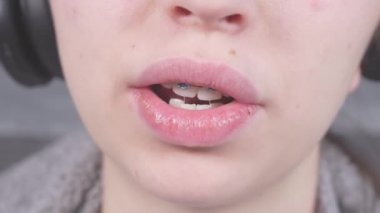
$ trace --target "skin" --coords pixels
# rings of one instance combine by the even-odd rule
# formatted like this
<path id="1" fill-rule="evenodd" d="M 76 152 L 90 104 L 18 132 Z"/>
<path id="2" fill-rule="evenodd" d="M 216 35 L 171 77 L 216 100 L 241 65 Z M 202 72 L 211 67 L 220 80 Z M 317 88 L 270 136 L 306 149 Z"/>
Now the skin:
<path id="1" fill-rule="evenodd" d="M 346 97 L 358 84 L 360 77 L 359 64 L 380 19 L 380 1 L 376 0 L 233 0 L 220 0 L 216 1 L 188 0 L 53 0 L 51 4 L 57 32 L 59 49 L 67 84 L 84 123 L 95 142 L 104 154 L 103 167 L 103 213 L 136 212 L 302 212 L 313 212 L 317 193 L 319 149 L 321 141 Z M 189 150 L 163 144 L 158 141 L 136 112 L 128 86 L 138 78 L 145 66 L 159 59 L 177 56 L 206 60 L 220 61 L 234 67 L 247 76 L 258 89 L 262 108 L 255 120 L 232 137 L 232 141 L 224 146 L 207 150 Z M 178 6 L 185 9 L 173 11 Z M 239 15 L 228 19 L 232 15 Z"/>

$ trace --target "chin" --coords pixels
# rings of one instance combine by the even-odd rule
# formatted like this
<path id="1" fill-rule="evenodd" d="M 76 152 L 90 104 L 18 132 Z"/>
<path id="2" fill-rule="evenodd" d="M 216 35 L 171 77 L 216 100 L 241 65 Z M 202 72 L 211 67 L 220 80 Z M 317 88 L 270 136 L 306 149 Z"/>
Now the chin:
<path id="1" fill-rule="evenodd" d="M 133 161 L 129 159 L 124 159 L 124 166 L 128 167 L 128 171 L 134 171 L 129 173 L 130 177 L 138 188 L 147 196 L 153 199 L 158 199 L 172 205 L 189 208 L 196 208 L 206 209 L 211 208 L 215 209 L 224 205 L 230 205 L 247 196 L 248 191 L 253 191 L 251 186 L 253 177 L 247 177 L 247 168 L 244 168 L 244 163 L 229 159 L 224 156 L 212 155 L 209 153 L 195 153 L 194 151 L 188 152 L 176 149 L 174 150 L 165 150 L 165 153 L 155 150 L 150 153 L 144 153 L 144 160 L 138 158 Z"/>

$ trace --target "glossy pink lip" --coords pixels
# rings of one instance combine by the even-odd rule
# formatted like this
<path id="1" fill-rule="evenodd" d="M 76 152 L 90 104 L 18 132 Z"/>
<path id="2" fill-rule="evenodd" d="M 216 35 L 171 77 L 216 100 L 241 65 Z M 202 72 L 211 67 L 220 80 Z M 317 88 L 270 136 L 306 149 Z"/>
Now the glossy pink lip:
<path id="1" fill-rule="evenodd" d="M 259 108 L 256 91 L 252 84 L 238 72 L 225 64 L 208 62 L 200 62 L 185 58 L 174 58 L 157 62 L 147 67 L 140 78 L 131 87 L 134 102 L 140 115 L 146 123 L 153 131 L 160 141 L 171 144 L 189 147 L 213 147 L 224 143 L 229 136 L 255 115 Z M 206 110 L 194 111 L 181 109 L 173 107 L 160 99 L 149 87 L 155 84 L 172 83 L 174 82 L 188 83 L 194 85 L 208 87 L 215 89 L 235 99 L 233 102 L 216 108 Z"/>

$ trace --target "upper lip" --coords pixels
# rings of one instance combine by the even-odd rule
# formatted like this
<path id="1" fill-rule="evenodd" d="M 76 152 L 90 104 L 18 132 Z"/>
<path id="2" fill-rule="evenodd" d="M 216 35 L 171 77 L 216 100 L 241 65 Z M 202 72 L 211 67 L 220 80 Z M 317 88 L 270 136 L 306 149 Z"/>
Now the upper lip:
<path id="1" fill-rule="evenodd" d="M 148 87 L 155 84 L 172 83 L 185 83 L 198 86 L 211 88 L 219 91 L 225 95 L 231 97 L 238 102 L 248 104 L 258 104 L 258 98 L 256 89 L 243 74 L 223 63 L 217 62 L 198 61 L 187 58 L 171 58 L 169 59 L 161 60 L 147 66 L 137 80 L 131 86 L 136 88 L 143 87 Z"/>

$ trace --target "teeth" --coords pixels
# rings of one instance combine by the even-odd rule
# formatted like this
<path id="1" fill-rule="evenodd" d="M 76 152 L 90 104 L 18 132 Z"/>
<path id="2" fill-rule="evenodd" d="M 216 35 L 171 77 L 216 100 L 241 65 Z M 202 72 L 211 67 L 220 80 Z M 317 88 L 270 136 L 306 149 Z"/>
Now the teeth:
<path id="1" fill-rule="evenodd" d="M 187 104 L 182 100 L 174 98 L 170 99 L 169 103 L 170 105 L 175 107 L 178 108 L 190 110 L 196 110 L 196 104 Z"/>
<path id="2" fill-rule="evenodd" d="M 224 96 L 221 93 L 213 89 L 209 88 L 200 88 L 197 94 L 199 100 L 208 101 L 212 101 L 221 99 Z"/>
<path id="3" fill-rule="evenodd" d="M 211 105 L 206 104 L 208 105 L 201 104 L 197 104 L 199 105 L 196 105 L 196 110 L 205 110 L 213 108 L 213 106 Z"/>
<path id="4" fill-rule="evenodd" d="M 190 98 L 194 98 L 197 96 L 199 100 L 208 101 L 213 101 L 222 99 L 223 95 L 223 94 L 211 88 L 193 86 L 189 84 L 183 83 L 178 83 L 176 84 L 162 84 L 162 86 L 168 89 L 172 89 L 173 92 L 178 95 L 183 97 Z"/>
<path id="5" fill-rule="evenodd" d="M 199 105 L 196 106 L 196 110 L 204 110 L 218 107 L 223 105 L 224 104 L 220 104 L 216 103 L 216 104 Z"/>
<path id="6" fill-rule="evenodd" d="M 163 87 L 167 89 L 172 89 L 174 86 L 174 84 L 170 83 L 166 84 L 162 84 Z"/>
<path id="7" fill-rule="evenodd" d="M 178 83 L 173 86 L 173 92 L 178 95 L 181 96 L 189 98 L 195 98 L 199 89 L 199 87 L 192 86 L 188 84 L 182 83 Z"/>
<path id="8" fill-rule="evenodd" d="M 209 104 L 205 105 L 198 105 L 196 106 L 196 110 L 204 110 L 212 108 L 212 105 L 207 105 Z"/>
<path id="9" fill-rule="evenodd" d="M 194 104 L 184 104 L 180 107 L 183 109 L 190 110 L 197 110 L 196 107 L 198 105 Z"/>
<path id="10" fill-rule="evenodd" d="M 169 103 L 170 105 L 178 108 L 182 108 L 182 104 L 183 105 L 186 103 L 182 100 L 173 98 L 171 99 L 170 99 Z"/>
<path id="11" fill-rule="evenodd" d="M 198 104 L 200 105 L 194 104 L 187 104 L 182 100 L 174 98 L 171 98 L 169 102 L 170 105 L 175 107 L 178 108 L 189 110 L 204 110 L 213 108 L 218 107 L 222 105 L 224 104 L 220 104 L 216 103 L 217 104 L 204 105 Z"/>

